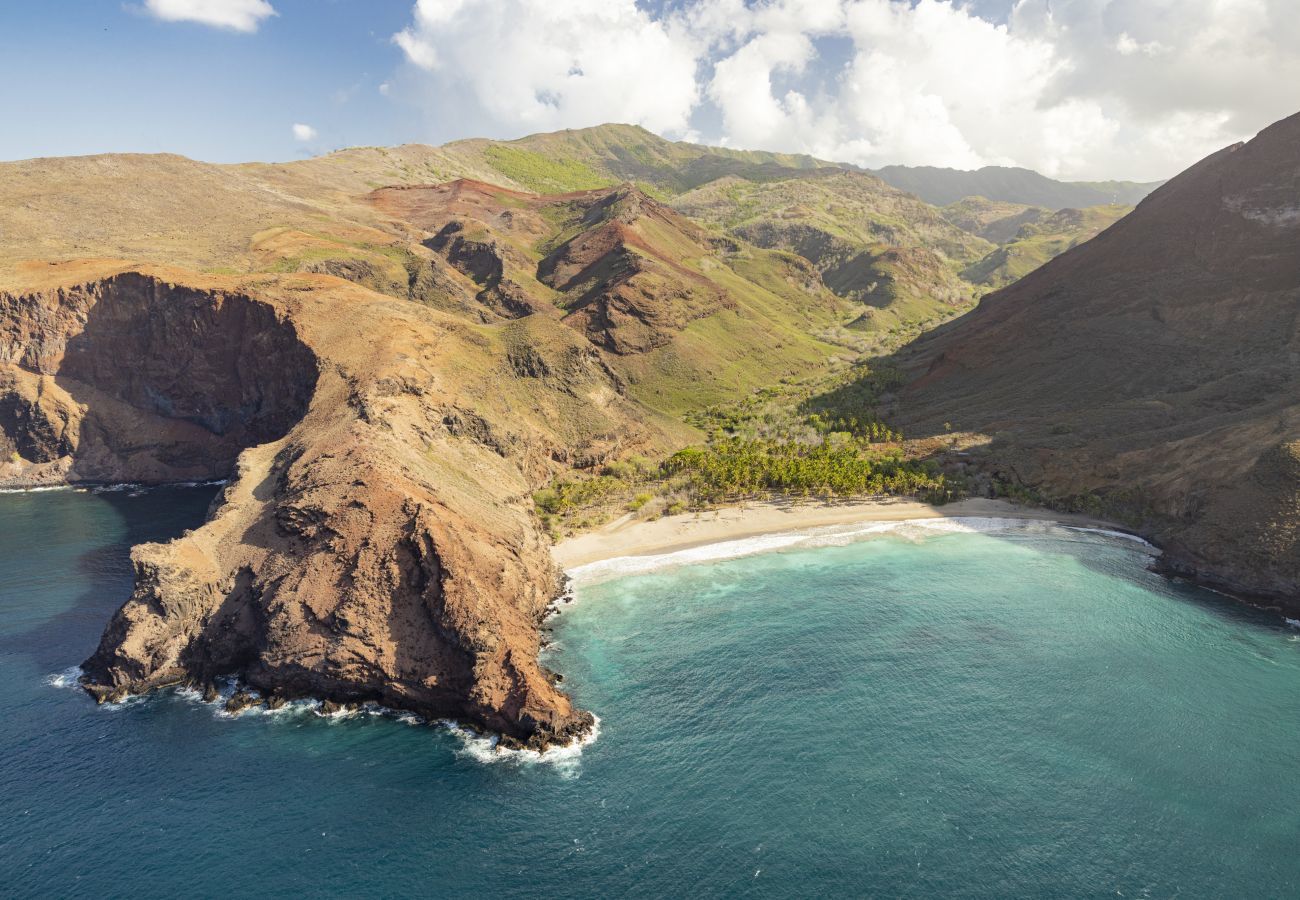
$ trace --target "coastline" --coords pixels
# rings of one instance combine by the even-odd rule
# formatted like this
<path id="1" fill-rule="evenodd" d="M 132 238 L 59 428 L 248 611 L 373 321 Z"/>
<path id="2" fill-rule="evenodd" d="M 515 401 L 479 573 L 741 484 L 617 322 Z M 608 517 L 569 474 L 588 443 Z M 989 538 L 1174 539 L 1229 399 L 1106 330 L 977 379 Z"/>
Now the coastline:
<path id="1" fill-rule="evenodd" d="M 764 500 L 640 521 L 630 513 L 594 530 L 568 537 L 552 546 L 552 558 L 566 573 L 618 558 L 658 556 L 692 550 L 709 545 L 842 526 L 900 523 L 919 520 L 996 519 L 1047 522 L 1127 534 L 1127 530 L 1109 521 L 1088 516 L 1017 505 L 1004 500 L 970 499 L 939 506 L 904 498 L 881 498 L 855 501 L 818 501 Z"/>

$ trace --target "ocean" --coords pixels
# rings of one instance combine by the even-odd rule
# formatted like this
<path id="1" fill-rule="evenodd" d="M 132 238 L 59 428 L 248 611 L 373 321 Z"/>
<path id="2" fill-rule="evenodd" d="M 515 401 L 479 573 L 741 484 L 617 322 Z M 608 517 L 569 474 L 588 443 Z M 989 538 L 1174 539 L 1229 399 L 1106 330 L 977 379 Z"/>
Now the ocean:
<path id="1" fill-rule="evenodd" d="M 131 591 L 130 545 L 177 535 L 201 521 L 213 488 L 0 494 L 0 895 L 11 897 L 205 896 L 878 897 L 1283 897 L 1300 895 L 1300 632 L 1282 618 L 1149 573 L 1147 548 L 1129 539 L 1038 524 L 943 531 L 902 527 L 828 541 L 770 539 L 740 548 L 770 551 L 741 557 L 710 551 L 673 559 L 589 569 L 551 626 L 547 664 L 565 674 L 564 686 L 601 719 L 596 741 L 546 756 L 495 753 L 488 742 L 452 728 L 380 711 L 324 719 L 306 705 L 234 718 L 177 690 L 100 708 L 73 685 L 75 666 L 93 650 L 105 622 Z"/>

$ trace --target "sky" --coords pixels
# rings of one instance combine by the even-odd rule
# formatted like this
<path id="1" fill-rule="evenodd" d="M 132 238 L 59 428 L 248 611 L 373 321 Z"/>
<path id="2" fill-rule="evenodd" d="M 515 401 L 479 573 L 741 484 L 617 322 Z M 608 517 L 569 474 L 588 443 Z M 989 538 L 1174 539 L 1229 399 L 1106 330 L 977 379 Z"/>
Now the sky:
<path id="1" fill-rule="evenodd" d="M 0 19 L 0 159 L 122 151 L 173 152 L 208 161 L 287 160 L 349 146 L 433 143 L 478 136 L 502 138 L 613 121 L 636 123 L 667 137 L 742 148 L 801 152 L 869 167 L 893 164 L 950 166 L 1021 165 L 1065 179 L 1162 179 L 1300 109 L 1300 15 L 1295 0 L 417 0 L 4 0 Z"/>

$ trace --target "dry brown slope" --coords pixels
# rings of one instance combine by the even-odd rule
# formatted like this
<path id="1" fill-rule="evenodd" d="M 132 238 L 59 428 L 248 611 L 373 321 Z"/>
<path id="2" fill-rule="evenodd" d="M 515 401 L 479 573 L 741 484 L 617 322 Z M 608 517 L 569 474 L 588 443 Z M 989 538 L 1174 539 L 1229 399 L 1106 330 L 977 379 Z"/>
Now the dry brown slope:
<path id="1" fill-rule="evenodd" d="M 1112 512 L 1125 514 L 1164 546 L 1168 567 L 1232 591 L 1275 598 L 1293 609 L 1300 605 L 1300 115 L 1277 123 L 1246 144 L 1228 148 L 1202 161 L 1151 195 L 1133 212 L 1093 240 L 1063 255 L 1009 288 L 991 295 L 970 315 L 914 342 L 902 359 L 918 377 L 901 393 L 900 418 L 913 431 L 941 432 L 946 425 L 993 435 L 992 455 L 1005 476 L 1060 500 L 1096 497 Z"/>
<path id="2" fill-rule="evenodd" d="M 540 343 L 543 375 L 513 366 L 509 347 L 529 322 L 514 323 L 505 334 L 323 276 L 223 278 L 102 262 L 28 271 L 31 290 L 1 295 L 0 411 L 19 412 L 2 423 L 0 482 L 8 484 L 220 476 L 235 472 L 209 522 L 176 542 L 135 547 L 136 591 L 110 624 L 86 668 L 91 690 L 103 697 L 234 674 L 269 694 L 378 702 L 432 716 L 453 716 L 537 746 L 581 734 L 589 722 L 537 663 L 540 618 L 557 588 L 557 575 L 531 508 L 530 492 L 576 455 L 598 460 L 615 449 L 650 451 L 669 442 L 622 393 L 581 336 L 565 328 Z"/>

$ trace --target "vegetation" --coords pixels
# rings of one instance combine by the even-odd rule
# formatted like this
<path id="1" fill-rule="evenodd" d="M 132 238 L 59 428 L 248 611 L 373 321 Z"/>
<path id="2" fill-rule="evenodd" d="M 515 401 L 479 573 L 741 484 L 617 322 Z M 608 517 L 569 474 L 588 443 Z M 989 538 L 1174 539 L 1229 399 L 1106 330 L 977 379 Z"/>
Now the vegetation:
<path id="1" fill-rule="evenodd" d="M 976 263 L 962 270 L 962 277 L 971 282 L 995 288 L 1004 286 L 1018 280 L 1067 250 L 1094 237 L 1131 211 L 1131 207 L 1119 205 L 1107 205 L 1078 209 L 1065 209 L 1020 223 L 1014 236 Z"/>
<path id="2" fill-rule="evenodd" d="M 685 448 L 666 460 L 663 469 L 666 475 L 686 474 L 688 491 L 695 500 L 708 502 L 768 492 L 797 496 L 852 496 L 888 493 L 918 495 L 943 501 L 951 497 L 943 476 L 924 463 L 906 460 L 900 448 L 877 450 L 869 441 L 854 439 L 843 431 L 828 435 L 821 444 L 810 445 L 798 442 L 729 439 L 704 447 Z"/>
<path id="3" fill-rule="evenodd" d="M 508 178 L 537 193 L 560 193 L 605 187 L 615 184 L 616 180 L 604 175 L 582 161 L 571 158 L 548 156 L 505 143 L 497 143 L 486 148 L 483 153 L 489 165 Z"/>
<path id="4" fill-rule="evenodd" d="M 941 318 L 968 307 L 979 291 L 959 277 L 959 271 L 985 257 L 995 245 L 950 223 L 933 207 L 866 174 L 842 170 L 815 174 L 787 170 L 780 179 L 721 178 L 680 196 L 672 203 L 680 212 L 762 248 L 788 251 L 806 260 L 831 292 L 853 303 L 857 312 L 853 328 L 860 332 L 882 333 L 901 326 L 911 333 L 910 323 Z"/>
<path id="5" fill-rule="evenodd" d="M 703 443 L 681 449 L 656 466 L 642 458 L 608 464 L 600 474 L 588 478 L 559 480 L 533 496 L 540 516 L 554 532 L 591 527 L 627 511 L 642 517 L 699 509 L 734 500 L 775 495 L 800 498 L 856 497 L 886 494 L 911 495 L 939 504 L 963 495 L 964 486 L 939 472 L 935 464 L 910 452 L 902 434 L 881 419 L 876 411 L 881 395 L 897 386 L 902 377 L 896 370 L 859 365 L 829 380 L 787 381 L 754 391 L 738 402 L 713 406 L 687 414 L 687 420 L 708 436 Z"/>

